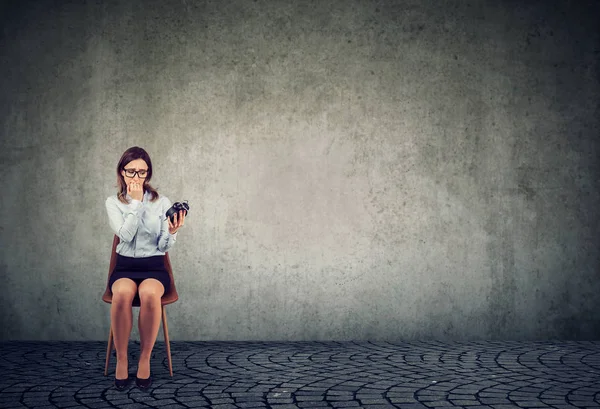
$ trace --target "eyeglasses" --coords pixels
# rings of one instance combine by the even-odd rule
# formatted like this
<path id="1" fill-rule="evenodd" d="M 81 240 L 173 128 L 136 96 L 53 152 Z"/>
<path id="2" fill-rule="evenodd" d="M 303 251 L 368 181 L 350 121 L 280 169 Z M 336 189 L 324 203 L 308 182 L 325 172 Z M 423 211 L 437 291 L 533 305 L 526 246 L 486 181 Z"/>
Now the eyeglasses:
<path id="1" fill-rule="evenodd" d="M 126 177 L 132 178 L 137 174 L 140 179 L 143 179 L 147 177 L 147 170 L 142 170 L 136 171 L 132 169 L 124 169 Z"/>

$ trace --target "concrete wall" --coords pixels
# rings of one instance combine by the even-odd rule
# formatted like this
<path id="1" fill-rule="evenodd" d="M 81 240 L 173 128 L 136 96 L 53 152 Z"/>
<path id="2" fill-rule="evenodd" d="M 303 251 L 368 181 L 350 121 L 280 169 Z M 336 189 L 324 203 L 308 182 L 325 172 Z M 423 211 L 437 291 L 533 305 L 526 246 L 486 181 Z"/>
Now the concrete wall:
<path id="1" fill-rule="evenodd" d="M 181 300 L 168 308 L 171 340 L 225 340 L 600 339 L 599 224 L 599 60 L 598 3 L 529 1 L 252 1 L 132 0 L 105 2 L 5 2 L 1 45 L 0 110 L 2 140 L 0 221 L 2 298 L 2 340 L 106 340 L 109 328 L 109 306 L 100 300 L 106 284 L 112 237 L 104 205 L 105 198 L 116 193 L 114 169 L 123 150 L 135 145 L 148 149 L 155 166 L 154 186 L 173 201 L 188 199 L 192 209 L 171 256 Z M 135 323 L 132 338 L 139 339 Z"/>

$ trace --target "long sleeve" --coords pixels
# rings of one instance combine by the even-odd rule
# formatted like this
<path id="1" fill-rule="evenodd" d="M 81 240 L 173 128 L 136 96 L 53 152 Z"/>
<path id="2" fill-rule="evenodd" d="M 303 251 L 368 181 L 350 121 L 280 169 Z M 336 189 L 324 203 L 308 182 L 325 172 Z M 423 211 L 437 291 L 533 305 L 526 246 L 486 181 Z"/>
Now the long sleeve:
<path id="1" fill-rule="evenodd" d="M 114 233 L 124 242 L 131 242 L 135 236 L 137 232 L 139 224 L 140 211 L 142 207 L 142 202 L 138 200 L 132 199 L 130 204 L 126 206 L 126 210 L 123 214 L 112 198 L 108 198 L 106 201 L 106 207 L 109 219 L 110 226 Z"/>
<path id="2" fill-rule="evenodd" d="M 177 233 L 173 235 L 169 233 L 168 220 L 166 217 L 166 212 L 172 205 L 171 201 L 166 197 L 164 197 L 163 202 L 160 233 L 158 243 L 158 250 L 162 252 L 168 252 L 172 247 L 175 244 Z"/>

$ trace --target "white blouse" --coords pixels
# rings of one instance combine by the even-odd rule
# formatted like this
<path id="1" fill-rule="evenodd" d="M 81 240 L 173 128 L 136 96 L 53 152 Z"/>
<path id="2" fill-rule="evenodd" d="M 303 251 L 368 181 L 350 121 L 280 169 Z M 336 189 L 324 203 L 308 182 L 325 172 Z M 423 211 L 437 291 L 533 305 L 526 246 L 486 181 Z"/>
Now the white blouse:
<path id="1" fill-rule="evenodd" d="M 172 205 L 171 201 L 166 196 L 160 195 L 154 203 L 150 201 L 151 196 L 150 192 L 145 192 L 142 201 L 132 199 L 130 195 L 125 195 L 130 204 L 125 204 L 118 200 L 117 195 L 111 196 L 106 199 L 106 207 L 112 231 L 120 238 L 120 242 L 117 246 L 116 251 L 119 255 L 130 257 L 147 257 L 165 254 L 175 244 L 177 232 L 172 236 L 168 230 L 168 222 L 165 214 Z"/>

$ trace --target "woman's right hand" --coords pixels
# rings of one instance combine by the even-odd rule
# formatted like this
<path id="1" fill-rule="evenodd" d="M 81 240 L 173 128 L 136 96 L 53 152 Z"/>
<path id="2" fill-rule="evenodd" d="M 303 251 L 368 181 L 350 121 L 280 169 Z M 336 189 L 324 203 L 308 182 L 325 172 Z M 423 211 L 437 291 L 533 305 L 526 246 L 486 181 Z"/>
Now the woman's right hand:
<path id="1" fill-rule="evenodd" d="M 142 184 L 134 182 L 132 182 L 127 185 L 127 192 L 132 198 L 137 200 L 142 201 L 143 195 L 143 189 Z"/>

